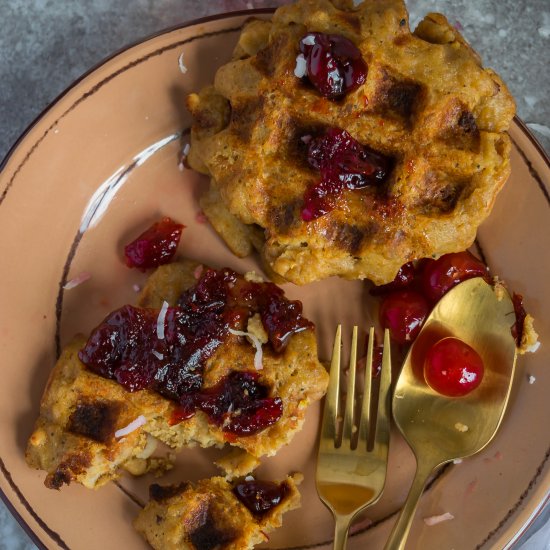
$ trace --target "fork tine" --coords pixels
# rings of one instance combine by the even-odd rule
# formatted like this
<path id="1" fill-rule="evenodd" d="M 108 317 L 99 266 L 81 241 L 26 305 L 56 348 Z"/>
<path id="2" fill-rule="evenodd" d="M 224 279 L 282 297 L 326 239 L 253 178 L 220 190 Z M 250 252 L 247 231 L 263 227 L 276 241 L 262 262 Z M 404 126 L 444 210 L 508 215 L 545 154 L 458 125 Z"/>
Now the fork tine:
<path id="1" fill-rule="evenodd" d="M 370 415 L 371 398 L 372 376 L 373 349 L 374 345 L 374 329 L 372 326 L 369 331 L 369 335 L 365 369 L 365 377 L 359 430 L 358 445 L 358 449 L 360 446 L 366 449 L 368 442 L 369 435 Z"/>
<path id="2" fill-rule="evenodd" d="M 321 440 L 335 441 L 337 430 L 336 431 L 337 421 L 339 396 L 340 374 L 341 338 L 341 325 L 338 324 L 335 336 L 330 370 L 329 383 L 325 400 L 323 415 L 321 434 Z"/>
<path id="3" fill-rule="evenodd" d="M 342 444 L 351 447 L 351 442 L 353 431 L 353 425 L 355 402 L 355 386 L 356 374 L 357 352 L 357 326 L 354 326 L 353 328 L 348 377 L 347 391 L 343 430 Z"/>
<path id="4" fill-rule="evenodd" d="M 389 330 L 385 328 L 380 385 L 375 437 L 374 442 L 375 450 L 387 456 L 390 436 L 391 395 L 390 397 L 391 373 L 391 364 L 390 343 Z"/>

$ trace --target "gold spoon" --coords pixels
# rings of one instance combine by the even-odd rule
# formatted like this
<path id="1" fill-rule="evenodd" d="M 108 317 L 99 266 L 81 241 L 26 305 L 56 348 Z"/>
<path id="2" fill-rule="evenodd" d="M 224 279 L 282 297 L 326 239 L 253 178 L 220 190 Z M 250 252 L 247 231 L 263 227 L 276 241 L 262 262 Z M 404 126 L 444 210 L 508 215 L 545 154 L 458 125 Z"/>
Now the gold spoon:
<path id="1" fill-rule="evenodd" d="M 394 420 L 413 451 L 417 462 L 417 470 L 405 504 L 385 546 L 386 550 L 404 549 L 417 505 L 426 483 L 433 471 L 445 463 L 477 453 L 492 440 L 502 420 L 510 394 L 516 361 L 516 344 L 510 330 L 516 319 L 510 295 L 503 290 L 497 298 L 497 292 L 481 278 L 474 278 L 461 283 L 445 295 L 432 311 L 420 333 L 409 351 L 395 388 L 392 404 Z M 435 342 L 447 336 L 456 336 L 477 350 L 484 363 L 484 376 L 480 386 L 468 395 L 461 397 L 446 397 L 432 390 L 424 380 L 423 365 L 426 352 Z"/>

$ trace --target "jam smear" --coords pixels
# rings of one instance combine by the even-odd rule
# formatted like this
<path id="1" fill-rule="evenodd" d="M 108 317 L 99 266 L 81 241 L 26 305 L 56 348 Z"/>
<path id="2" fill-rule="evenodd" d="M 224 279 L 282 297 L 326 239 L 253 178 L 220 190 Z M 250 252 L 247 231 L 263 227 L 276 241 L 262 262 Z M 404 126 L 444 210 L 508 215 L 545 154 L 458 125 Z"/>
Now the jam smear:
<path id="1" fill-rule="evenodd" d="M 274 352 L 282 352 L 292 334 L 314 327 L 312 323 L 303 317 L 301 302 L 288 300 L 281 289 L 272 283 L 249 282 L 230 269 L 206 269 L 201 274 L 195 286 L 184 292 L 175 307 L 164 307 L 160 310 L 127 305 L 113 312 L 93 331 L 83 349 L 79 351 L 79 358 L 92 372 L 117 381 L 130 392 L 149 388 L 181 404 L 179 421 L 193 414 L 196 409 L 204 410 L 214 424 L 223 424 L 227 432 L 242 435 L 255 433 L 277 421 L 283 411 L 280 398 L 268 396 L 268 388 L 262 386 L 253 373 L 230 375 L 218 389 L 226 397 L 214 396 L 213 391 L 203 390 L 203 370 L 206 362 L 229 336 L 229 329 L 245 330 L 249 318 L 256 314 L 260 316 Z M 233 414 L 224 425 L 226 414 L 230 407 L 227 403 L 227 396 L 235 396 L 241 415 Z M 244 392 L 248 394 L 249 401 L 243 398 Z"/>
<path id="2" fill-rule="evenodd" d="M 168 263 L 172 260 L 180 240 L 181 234 L 185 226 L 177 223 L 168 217 L 164 217 L 160 221 L 155 223 L 134 240 L 125 246 L 124 253 L 127 266 L 143 269 L 151 268 Z"/>
<path id="3" fill-rule="evenodd" d="M 353 138 L 347 131 L 337 128 L 329 128 L 324 134 L 309 141 L 307 155 L 309 165 L 320 172 L 321 177 L 319 182 L 309 187 L 304 194 L 304 204 L 300 215 L 304 221 L 311 221 L 333 210 L 337 200 L 344 190 L 354 190 L 383 183 L 389 174 L 391 163 L 390 159 L 363 145 Z"/>
<path id="4" fill-rule="evenodd" d="M 512 296 L 512 301 L 514 308 L 515 313 L 516 321 L 512 327 L 512 335 L 516 341 L 517 347 L 521 346 L 521 342 L 523 334 L 524 328 L 525 319 L 527 314 L 523 304 L 523 296 L 514 292 Z"/>
<path id="5" fill-rule="evenodd" d="M 330 99 L 340 98 L 358 87 L 366 81 L 367 71 L 367 66 L 361 56 L 360 50 L 348 39 L 339 35 L 312 32 L 307 34 L 300 40 L 299 47 L 306 60 L 306 76 L 311 83 L 319 92 L 323 96 Z"/>
<path id="6" fill-rule="evenodd" d="M 269 397 L 269 388 L 261 383 L 257 372 L 241 371 L 233 371 L 213 386 L 196 393 L 190 393 L 182 396 L 172 418 L 173 423 L 192 417 L 198 409 L 202 411 L 209 417 L 211 422 L 221 427 L 222 431 L 241 436 L 253 435 L 274 424 L 282 415 L 283 409 L 282 400 L 278 397 Z"/>
<path id="7" fill-rule="evenodd" d="M 264 517 L 270 510 L 279 505 L 288 493 L 288 486 L 284 483 L 279 484 L 269 481 L 251 480 L 236 484 L 233 489 L 233 493 L 252 514 L 257 517 Z"/>

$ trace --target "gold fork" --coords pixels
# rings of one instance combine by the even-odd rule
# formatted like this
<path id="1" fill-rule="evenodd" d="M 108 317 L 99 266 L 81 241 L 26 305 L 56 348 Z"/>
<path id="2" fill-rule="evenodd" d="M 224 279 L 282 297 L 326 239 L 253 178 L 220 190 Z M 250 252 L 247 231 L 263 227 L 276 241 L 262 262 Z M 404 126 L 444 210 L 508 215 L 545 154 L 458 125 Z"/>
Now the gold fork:
<path id="1" fill-rule="evenodd" d="M 371 419 L 371 399 L 374 328 L 370 329 L 365 370 L 365 381 L 358 427 L 356 422 L 357 410 L 355 394 L 357 362 L 357 327 L 353 328 L 352 342 L 343 426 L 340 431 L 339 405 L 341 366 L 341 324 L 336 329 L 331 365 L 330 379 L 324 407 L 316 474 L 317 491 L 322 501 L 332 511 L 335 521 L 334 550 L 341 550 L 345 548 L 349 528 L 356 515 L 380 498 L 385 482 L 390 432 L 390 397 L 391 369 L 389 331 L 385 330 L 377 415 L 375 419 Z"/>

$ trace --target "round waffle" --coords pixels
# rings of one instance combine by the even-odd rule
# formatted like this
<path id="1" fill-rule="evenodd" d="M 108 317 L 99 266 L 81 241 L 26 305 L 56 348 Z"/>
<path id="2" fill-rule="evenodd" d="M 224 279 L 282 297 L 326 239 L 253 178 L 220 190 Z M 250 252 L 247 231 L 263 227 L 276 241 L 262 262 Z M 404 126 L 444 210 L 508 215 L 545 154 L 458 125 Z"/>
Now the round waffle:
<path id="1" fill-rule="evenodd" d="M 474 240 L 478 225 L 489 215 L 497 194 L 508 177 L 510 143 L 506 131 L 515 112 L 514 102 L 501 79 L 492 70 L 483 68 L 477 55 L 441 14 L 429 14 L 411 33 L 406 8 L 401 0 L 367 0 L 356 7 L 348 0 L 300 0 L 296 4 L 278 8 L 271 21 L 251 20 L 243 30 L 231 62 L 219 68 L 213 85 L 187 97 L 187 105 L 194 118 L 188 165 L 211 176 L 211 186 L 201 205 L 215 228 L 239 257 L 257 247 L 271 272 L 299 285 L 335 275 L 351 278 L 368 278 L 378 285 L 391 281 L 402 264 L 415 259 L 466 249 Z M 305 222 L 303 218 L 304 195 L 319 179 L 319 172 L 308 161 L 307 141 L 335 128 L 346 130 L 356 141 L 386 158 L 390 167 L 386 180 L 354 190 L 346 189 L 337 197 L 332 211 Z M 367 67 L 366 81 L 342 97 L 328 100 L 297 69 L 301 38 L 312 32 L 343 36 L 357 46 Z"/>

